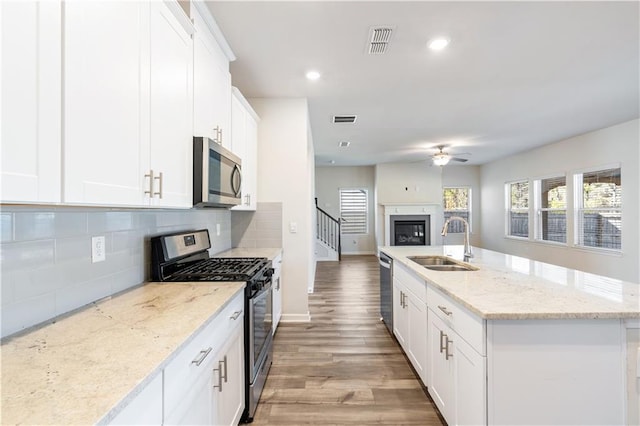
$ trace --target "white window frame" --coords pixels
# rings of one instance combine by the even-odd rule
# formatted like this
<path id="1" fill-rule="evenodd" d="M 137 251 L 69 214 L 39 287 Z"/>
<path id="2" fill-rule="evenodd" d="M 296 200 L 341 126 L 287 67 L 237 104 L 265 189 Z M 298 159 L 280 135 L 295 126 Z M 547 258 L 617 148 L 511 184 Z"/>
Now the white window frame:
<path id="1" fill-rule="evenodd" d="M 529 179 L 521 179 L 508 182 L 505 183 L 505 237 L 522 240 L 529 240 L 531 236 L 530 216 L 531 204 L 531 190 L 532 186 Z M 518 209 L 512 209 L 511 202 L 511 185 L 519 183 L 527 183 L 528 187 L 528 205 L 526 209 L 522 208 Z M 525 237 L 511 234 L 511 212 L 519 213 L 517 212 L 527 213 L 527 223 L 528 235 Z"/>
<path id="2" fill-rule="evenodd" d="M 575 248 L 585 250 L 602 252 L 617 253 L 619 254 L 623 252 L 624 244 L 624 219 L 623 215 L 624 205 L 624 190 L 622 186 L 623 171 L 620 163 L 596 167 L 574 171 L 573 176 L 573 183 L 574 187 L 573 196 L 573 203 L 574 233 L 573 244 Z M 583 182 L 583 175 L 585 174 L 604 171 L 612 169 L 620 169 L 621 191 L 619 212 L 621 225 L 620 248 L 601 247 L 586 245 L 584 243 L 584 236 L 582 213 L 584 209 Z M 589 208 L 590 211 L 617 211 L 617 209 L 605 208 Z"/>
<path id="3" fill-rule="evenodd" d="M 565 246 L 568 245 L 568 233 L 569 225 L 568 221 L 569 215 L 569 194 L 568 180 L 569 180 L 565 174 L 557 174 L 538 178 L 534 180 L 533 191 L 534 189 L 534 241 L 548 244 L 561 245 Z M 564 209 L 556 208 L 542 207 L 542 181 L 552 179 L 557 179 L 559 178 L 564 178 L 566 190 L 566 201 Z M 565 232 L 565 242 L 563 242 L 543 239 L 543 231 L 544 231 L 542 223 L 543 212 L 564 212 L 566 225 L 567 228 Z"/>
<path id="4" fill-rule="evenodd" d="M 444 191 L 448 189 L 466 189 L 468 193 L 467 198 L 467 210 L 463 210 L 467 212 L 467 217 L 468 217 L 467 221 L 469 225 L 469 231 L 471 234 L 473 229 L 472 210 L 472 188 L 469 186 L 443 186 L 443 221 L 446 220 L 444 213 L 448 211 L 457 211 L 455 210 L 445 210 L 444 201 Z M 459 232 L 449 231 L 449 233 L 457 233 Z M 465 231 L 461 231 L 458 233 L 462 233 Z M 458 211 L 463 211 L 462 209 Z"/>
<path id="5" fill-rule="evenodd" d="M 369 193 L 368 189 L 364 188 L 356 187 L 352 187 L 348 188 L 339 188 L 339 210 L 341 221 L 341 234 L 346 235 L 364 235 L 369 234 Z M 365 196 L 364 224 L 364 232 L 345 232 L 345 229 L 348 228 L 348 225 L 345 228 L 345 224 L 348 224 L 348 219 L 345 219 L 343 215 L 342 196 L 342 191 L 362 191 Z"/>

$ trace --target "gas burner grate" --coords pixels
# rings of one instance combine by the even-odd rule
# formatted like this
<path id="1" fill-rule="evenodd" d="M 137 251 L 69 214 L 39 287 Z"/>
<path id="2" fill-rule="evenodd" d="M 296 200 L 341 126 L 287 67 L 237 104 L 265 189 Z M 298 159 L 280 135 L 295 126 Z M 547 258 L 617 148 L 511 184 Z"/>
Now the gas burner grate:
<path id="1" fill-rule="evenodd" d="M 174 281 L 245 281 L 251 278 L 262 269 L 269 260 L 265 258 L 212 258 L 193 263 L 172 274 L 169 280 Z"/>

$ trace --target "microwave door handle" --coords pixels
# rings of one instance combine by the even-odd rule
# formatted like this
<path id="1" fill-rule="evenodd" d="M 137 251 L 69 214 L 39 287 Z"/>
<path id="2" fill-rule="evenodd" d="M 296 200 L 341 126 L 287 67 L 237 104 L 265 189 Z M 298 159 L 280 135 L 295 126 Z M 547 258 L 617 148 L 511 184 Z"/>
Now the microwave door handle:
<path id="1" fill-rule="evenodd" d="M 231 176 L 231 185 L 235 196 L 239 196 L 241 191 L 242 179 L 241 171 L 239 166 L 235 163 L 234 168 L 234 169 Z M 238 179 L 238 184 L 237 189 L 234 184 L 235 182 L 235 177 L 237 173 Z"/>

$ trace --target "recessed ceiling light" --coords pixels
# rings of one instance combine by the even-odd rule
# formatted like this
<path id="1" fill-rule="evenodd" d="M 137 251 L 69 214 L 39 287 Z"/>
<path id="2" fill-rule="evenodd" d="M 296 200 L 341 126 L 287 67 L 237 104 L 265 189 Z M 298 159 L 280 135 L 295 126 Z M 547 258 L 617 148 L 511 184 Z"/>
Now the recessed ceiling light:
<path id="1" fill-rule="evenodd" d="M 309 80 L 317 80 L 319 79 L 321 75 L 318 71 L 313 70 L 306 72 L 306 78 Z"/>
<path id="2" fill-rule="evenodd" d="M 441 38 L 436 38 L 431 40 L 428 45 L 428 47 L 432 50 L 440 50 L 444 49 L 448 45 L 450 41 L 446 38 L 440 37 Z"/>

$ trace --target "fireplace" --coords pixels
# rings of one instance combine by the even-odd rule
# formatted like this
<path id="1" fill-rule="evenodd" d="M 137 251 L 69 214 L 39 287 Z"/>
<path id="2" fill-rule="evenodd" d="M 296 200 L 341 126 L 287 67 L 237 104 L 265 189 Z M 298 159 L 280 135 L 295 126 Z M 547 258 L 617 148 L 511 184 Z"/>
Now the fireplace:
<path id="1" fill-rule="evenodd" d="M 391 245 L 396 246 L 419 246 L 430 245 L 430 237 L 429 233 L 430 223 L 430 215 L 404 215 L 400 216 L 392 215 L 390 219 L 390 228 Z"/>
<path id="2" fill-rule="evenodd" d="M 382 206 L 384 210 L 384 229 L 383 227 L 385 245 L 392 246 L 428 246 L 434 244 L 438 244 L 438 232 L 437 228 L 439 219 L 442 214 L 441 206 L 437 204 L 391 204 L 383 203 Z"/>

